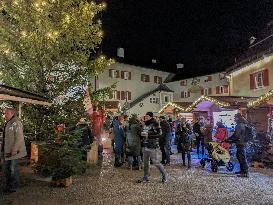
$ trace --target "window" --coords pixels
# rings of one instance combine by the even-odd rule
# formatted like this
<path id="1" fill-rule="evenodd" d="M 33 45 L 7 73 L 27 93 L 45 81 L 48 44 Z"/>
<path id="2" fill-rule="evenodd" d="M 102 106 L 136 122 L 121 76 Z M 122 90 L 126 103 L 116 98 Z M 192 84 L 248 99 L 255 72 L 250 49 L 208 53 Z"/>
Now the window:
<path id="1" fill-rule="evenodd" d="M 131 80 L 131 72 L 125 71 L 121 71 L 121 78 L 125 80 Z"/>
<path id="2" fill-rule="evenodd" d="M 187 80 L 182 80 L 181 82 L 180 80 L 180 85 L 183 86 L 187 86 Z"/>
<path id="3" fill-rule="evenodd" d="M 182 91 L 181 94 L 181 98 L 186 98 L 190 97 L 190 91 L 188 90 L 184 91 Z"/>
<path id="4" fill-rule="evenodd" d="M 112 78 L 119 78 L 119 70 L 110 69 L 109 72 L 109 77 Z"/>
<path id="5" fill-rule="evenodd" d="M 209 95 L 209 90 L 210 89 L 206 88 L 204 90 L 204 95 L 207 96 Z"/>
<path id="6" fill-rule="evenodd" d="M 166 103 L 170 102 L 170 97 L 166 95 L 164 97 L 164 102 Z"/>
<path id="7" fill-rule="evenodd" d="M 255 74 L 255 87 L 258 88 L 262 88 L 263 86 L 263 76 L 262 72 L 258 72 L 260 73 Z"/>
<path id="8" fill-rule="evenodd" d="M 117 92 L 118 91 L 114 90 L 112 95 L 113 97 L 113 99 L 117 99 Z"/>
<path id="9" fill-rule="evenodd" d="M 159 84 L 163 83 L 162 82 L 162 77 L 156 76 L 154 76 L 154 83 Z"/>
<path id="10" fill-rule="evenodd" d="M 216 89 L 216 94 L 217 94 L 229 93 L 229 86 L 227 85 L 223 85 L 225 86 L 217 86 Z"/>
<path id="11" fill-rule="evenodd" d="M 150 82 L 150 76 L 149 75 L 141 74 L 141 81 L 144 82 Z"/>
<path id="12" fill-rule="evenodd" d="M 205 81 L 206 82 L 212 81 L 212 76 L 206 76 Z"/>
<path id="13" fill-rule="evenodd" d="M 250 89 L 257 89 L 262 88 L 266 86 L 269 86 L 269 73 L 268 69 L 265 69 L 265 70 L 251 74 L 250 75 Z"/>
<path id="14" fill-rule="evenodd" d="M 130 91 L 126 91 L 126 98 L 127 100 L 131 100 L 131 92 Z"/>
<path id="15" fill-rule="evenodd" d="M 153 98 L 150 98 L 150 103 L 159 104 L 159 98 L 155 97 L 151 97 Z"/>

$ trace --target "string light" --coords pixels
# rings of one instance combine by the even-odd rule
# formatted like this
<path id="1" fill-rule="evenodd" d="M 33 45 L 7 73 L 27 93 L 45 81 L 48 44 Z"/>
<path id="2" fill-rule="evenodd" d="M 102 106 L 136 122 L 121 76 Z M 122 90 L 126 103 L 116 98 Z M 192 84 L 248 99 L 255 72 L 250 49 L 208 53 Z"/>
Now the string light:
<path id="1" fill-rule="evenodd" d="M 107 5 L 104 1 L 101 5 L 101 6 L 104 10 L 107 6 Z"/>
<path id="2" fill-rule="evenodd" d="M 231 105 L 228 103 L 224 103 L 226 102 L 219 101 L 213 98 L 206 96 L 202 95 L 204 96 L 202 96 L 199 98 L 189 106 L 186 109 L 187 112 L 189 112 L 193 110 L 196 106 L 196 105 L 204 100 L 210 101 L 211 102 L 221 107 L 227 107 Z"/>
<path id="3" fill-rule="evenodd" d="M 174 103 L 169 102 L 169 103 L 164 106 L 159 112 L 160 114 L 163 113 L 166 108 L 170 106 L 175 107 L 173 108 L 177 109 L 181 111 L 185 111 L 185 108 L 183 108 L 178 105 Z"/>
<path id="4" fill-rule="evenodd" d="M 26 37 L 27 35 L 26 31 L 22 31 L 21 34 L 23 37 Z"/>
<path id="5" fill-rule="evenodd" d="M 255 107 L 270 100 L 270 98 L 273 98 L 273 90 L 270 90 L 269 92 L 265 94 L 260 96 L 258 99 L 248 102 L 247 106 L 250 107 Z"/>

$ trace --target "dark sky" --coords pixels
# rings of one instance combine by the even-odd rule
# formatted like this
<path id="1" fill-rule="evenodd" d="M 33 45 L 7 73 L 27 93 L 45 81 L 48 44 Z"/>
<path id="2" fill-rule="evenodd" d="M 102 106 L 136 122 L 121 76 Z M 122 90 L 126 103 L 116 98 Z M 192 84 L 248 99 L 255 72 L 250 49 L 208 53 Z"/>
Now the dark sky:
<path id="1" fill-rule="evenodd" d="M 116 49 L 122 46 L 125 50 L 125 62 L 131 64 L 142 66 L 151 67 L 162 70 L 178 73 L 178 78 L 184 78 L 211 73 L 223 70 L 229 66 L 234 62 L 234 58 L 246 49 L 248 45 L 248 40 L 252 35 L 257 36 L 261 29 L 265 28 L 267 23 L 273 19 L 273 0 L 169 0 L 107 0 L 107 9 L 103 14 L 103 27 L 105 35 L 103 46 L 103 52 L 110 57 L 116 57 Z M 185 68 L 178 70 L 176 69 L 176 63 L 183 63 Z M 151 59 L 157 59 L 157 65 L 151 63 Z"/>

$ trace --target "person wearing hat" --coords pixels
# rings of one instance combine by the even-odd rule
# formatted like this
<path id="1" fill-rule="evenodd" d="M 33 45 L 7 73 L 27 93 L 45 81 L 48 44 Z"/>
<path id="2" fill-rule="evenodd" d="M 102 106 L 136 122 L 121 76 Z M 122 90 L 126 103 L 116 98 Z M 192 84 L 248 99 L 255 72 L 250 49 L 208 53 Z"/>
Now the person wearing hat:
<path id="1" fill-rule="evenodd" d="M 238 177 L 249 177 L 248 166 L 246 158 L 246 152 L 245 148 L 246 144 L 245 138 L 246 132 L 246 126 L 248 123 L 246 119 L 239 113 L 237 113 L 236 115 L 235 113 L 234 119 L 236 123 L 235 130 L 232 136 L 226 140 L 226 141 L 237 144 L 236 145 L 237 150 L 236 155 L 240 165 L 240 171 L 236 173 Z"/>
<path id="2" fill-rule="evenodd" d="M 142 129 L 141 135 L 144 139 L 144 150 L 143 154 L 144 168 L 144 177 L 140 180 L 138 180 L 138 183 L 145 182 L 149 182 L 150 170 L 150 160 L 152 160 L 153 164 L 154 165 L 158 168 L 161 173 L 162 177 L 162 181 L 164 184 L 167 180 L 167 173 L 164 168 L 164 167 L 160 162 L 159 158 L 158 157 L 160 152 L 159 147 L 159 139 L 162 133 L 159 124 L 153 117 L 153 113 L 151 112 L 147 112 L 145 116 L 145 121 L 144 125 Z"/>
<path id="3" fill-rule="evenodd" d="M 4 161 L 3 163 L 5 183 L 4 184 L 4 193 L 10 193 L 15 192 L 19 185 L 19 171 L 18 160 L 26 156 L 27 154 L 26 149 L 23 132 L 23 125 L 19 119 L 16 115 L 16 108 L 5 108 L 4 111 L 4 117 L 6 122 L 4 127 L 2 147 L 1 148 L 1 157 Z"/>
<path id="4" fill-rule="evenodd" d="M 159 139 L 159 144 L 162 155 L 162 158 L 161 163 L 164 165 L 170 165 L 170 136 L 171 128 L 169 124 L 166 120 L 164 116 L 160 116 L 159 118 L 160 122 L 160 126 L 162 131 L 162 134 L 160 138 Z"/>

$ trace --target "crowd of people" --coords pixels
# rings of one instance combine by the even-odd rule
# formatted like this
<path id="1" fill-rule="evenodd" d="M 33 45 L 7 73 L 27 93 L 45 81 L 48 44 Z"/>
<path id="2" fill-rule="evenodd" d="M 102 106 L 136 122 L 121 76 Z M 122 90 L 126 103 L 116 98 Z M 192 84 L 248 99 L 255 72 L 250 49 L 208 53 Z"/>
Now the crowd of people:
<path id="1" fill-rule="evenodd" d="M 145 116 L 140 118 L 134 115 L 129 118 L 125 115 L 121 115 L 114 118 L 111 128 L 114 135 L 113 145 L 115 156 L 115 167 L 119 167 L 127 163 L 129 169 L 132 170 L 135 168 L 140 170 L 144 167 L 144 178 L 138 182 L 148 182 L 150 174 L 149 169 L 151 163 L 158 168 L 162 175 L 162 182 L 166 182 L 168 178 L 168 174 L 165 170 L 164 166 L 170 166 L 170 155 L 173 154 L 170 147 L 175 143 L 177 146 L 177 150 L 182 156 L 182 165 L 191 168 L 191 156 L 192 148 L 196 146 L 197 157 L 200 159 L 206 155 L 209 143 L 213 141 L 219 142 L 223 148 L 228 149 L 231 143 L 235 143 L 237 148 L 237 155 L 241 170 L 237 174 L 242 177 L 248 177 L 248 167 L 246 162 L 245 143 L 243 139 L 246 134 L 245 126 L 248 125 L 246 121 L 240 114 L 236 114 L 235 117 L 236 126 L 233 135 L 229 136 L 228 131 L 221 121 L 217 122 L 215 132 L 213 132 L 214 127 L 210 120 L 202 117 L 198 118 L 191 122 L 180 116 L 174 121 L 170 118 L 166 118 L 165 116 L 155 117 L 152 112 L 147 112 Z"/>

